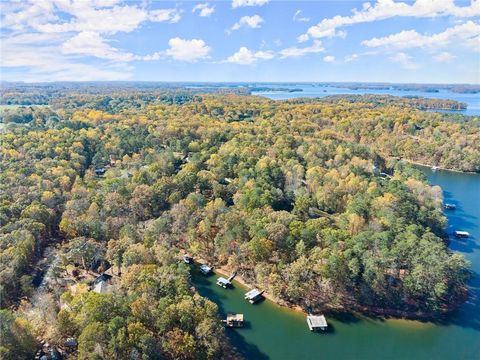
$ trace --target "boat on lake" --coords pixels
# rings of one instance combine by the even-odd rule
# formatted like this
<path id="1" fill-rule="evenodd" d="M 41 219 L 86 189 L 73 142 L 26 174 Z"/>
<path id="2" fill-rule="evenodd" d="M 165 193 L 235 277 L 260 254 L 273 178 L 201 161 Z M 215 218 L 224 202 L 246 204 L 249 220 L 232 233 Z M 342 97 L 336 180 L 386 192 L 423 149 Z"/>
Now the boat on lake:
<path id="1" fill-rule="evenodd" d="M 454 231 L 454 233 L 455 237 L 460 238 L 468 238 L 470 235 L 470 233 L 466 231 Z"/>
<path id="2" fill-rule="evenodd" d="M 444 206 L 445 209 L 450 210 L 454 210 L 456 209 L 456 205 L 454 204 L 448 203 L 447 202 Z"/>

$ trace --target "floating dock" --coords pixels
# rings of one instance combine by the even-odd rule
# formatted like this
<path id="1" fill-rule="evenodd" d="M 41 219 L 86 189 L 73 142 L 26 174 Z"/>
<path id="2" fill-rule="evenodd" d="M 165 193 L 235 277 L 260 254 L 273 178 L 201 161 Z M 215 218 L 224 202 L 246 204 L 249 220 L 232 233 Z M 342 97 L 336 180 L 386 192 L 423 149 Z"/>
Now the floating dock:
<path id="1" fill-rule="evenodd" d="M 230 281 L 229 280 L 224 278 L 225 277 L 219 277 L 217 280 L 216 284 L 226 289 L 227 288 L 228 288 L 232 285 Z"/>
<path id="2" fill-rule="evenodd" d="M 244 315 L 242 314 L 228 314 L 226 320 L 222 320 L 226 325 L 228 327 L 243 327 L 244 325 Z"/>
<path id="3" fill-rule="evenodd" d="M 264 297 L 262 295 L 264 291 L 261 291 L 257 289 L 253 289 L 251 290 L 245 294 L 245 299 L 249 301 L 252 304 L 256 303 Z"/>
<path id="4" fill-rule="evenodd" d="M 209 266 L 205 264 L 204 264 L 200 266 L 199 270 L 203 273 L 201 274 L 208 275 L 212 272 L 212 268 Z"/>
<path id="5" fill-rule="evenodd" d="M 227 279 L 223 277 L 219 277 L 217 280 L 216 284 L 226 289 L 232 286 L 232 281 L 236 275 L 236 272 L 235 272 L 231 274 L 231 276 Z"/>
<path id="6" fill-rule="evenodd" d="M 313 331 L 320 330 L 325 331 L 328 327 L 328 325 L 324 315 L 308 315 L 307 318 L 307 323 L 310 330 Z"/>

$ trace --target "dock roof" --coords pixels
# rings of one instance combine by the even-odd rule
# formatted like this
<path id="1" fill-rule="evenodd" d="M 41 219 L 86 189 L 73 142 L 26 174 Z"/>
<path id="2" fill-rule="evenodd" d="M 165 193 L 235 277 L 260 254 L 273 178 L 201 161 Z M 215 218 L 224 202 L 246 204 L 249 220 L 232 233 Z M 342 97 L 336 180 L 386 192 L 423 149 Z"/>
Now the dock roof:
<path id="1" fill-rule="evenodd" d="M 236 321 L 243 322 L 244 320 L 244 315 L 242 314 L 227 314 L 227 321 Z"/>
<path id="2" fill-rule="evenodd" d="M 217 283 L 220 283 L 226 285 L 230 285 L 231 283 L 230 281 L 222 277 L 220 277 L 217 279 Z"/>
<path id="3" fill-rule="evenodd" d="M 307 317 L 307 321 L 310 327 L 313 328 L 326 328 L 328 325 L 324 315 L 308 315 Z"/>
<path id="4" fill-rule="evenodd" d="M 245 294 L 245 298 L 249 299 L 253 299 L 261 295 L 261 292 L 257 289 L 253 289 L 251 290 Z"/>

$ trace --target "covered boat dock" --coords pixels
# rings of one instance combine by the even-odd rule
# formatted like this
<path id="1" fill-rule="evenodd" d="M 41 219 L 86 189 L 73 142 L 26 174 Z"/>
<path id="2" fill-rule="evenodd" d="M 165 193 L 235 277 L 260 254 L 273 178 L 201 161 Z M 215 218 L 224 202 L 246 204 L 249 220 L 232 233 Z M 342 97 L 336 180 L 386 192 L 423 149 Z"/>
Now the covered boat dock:
<path id="1" fill-rule="evenodd" d="M 253 289 L 251 290 L 245 294 L 245 299 L 249 301 L 252 305 L 253 304 L 257 302 L 263 298 L 262 294 L 264 292 L 257 289 Z"/>
<path id="2" fill-rule="evenodd" d="M 325 331 L 328 327 L 328 325 L 324 315 L 308 315 L 307 318 L 307 322 L 308 326 L 311 331 L 315 331 L 319 329 L 323 331 Z"/>

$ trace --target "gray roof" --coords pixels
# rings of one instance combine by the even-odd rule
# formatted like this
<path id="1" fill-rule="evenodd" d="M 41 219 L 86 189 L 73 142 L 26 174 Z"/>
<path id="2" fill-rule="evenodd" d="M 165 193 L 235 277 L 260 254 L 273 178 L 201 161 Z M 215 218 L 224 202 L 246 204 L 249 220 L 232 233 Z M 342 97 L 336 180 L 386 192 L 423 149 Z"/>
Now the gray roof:
<path id="1" fill-rule="evenodd" d="M 307 316 L 307 321 L 310 327 L 315 328 L 324 328 L 328 326 L 327 322 L 324 316 L 325 315 L 314 316 L 316 315 L 311 315 Z"/>
<path id="2" fill-rule="evenodd" d="M 257 289 L 253 289 L 251 290 L 245 294 L 245 298 L 250 299 L 256 298 L 256 297 L 261 295 L 261 292 Z"/>
<path id="3" fill-rule="evenodd" d="M 231 282 L 226 279 L 222 277 L 220 277 L 217 279 L 217 283 L 226 284 L 224 285 L 229 285 Z"/>

